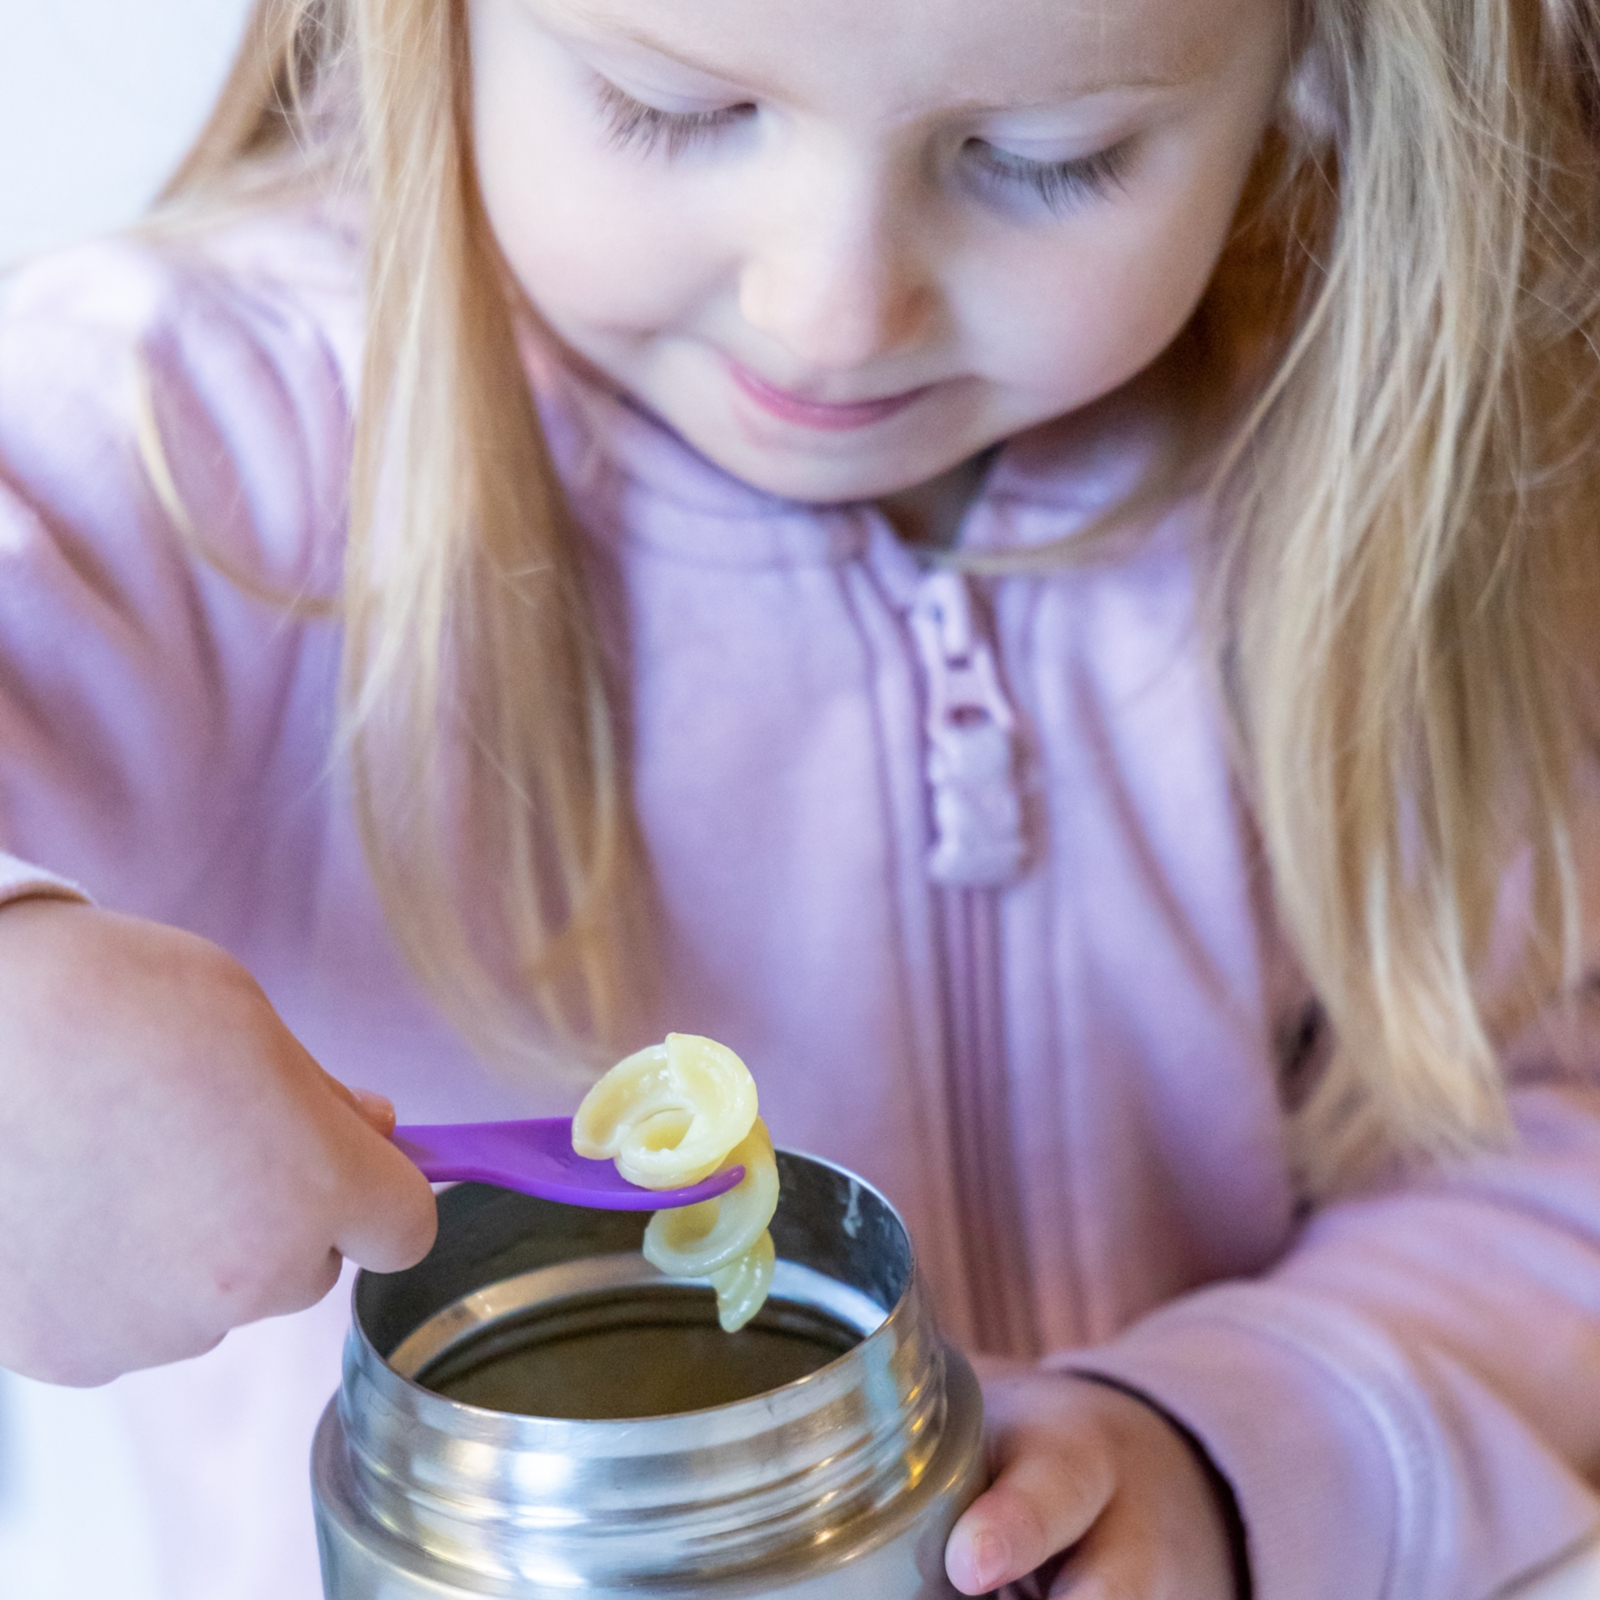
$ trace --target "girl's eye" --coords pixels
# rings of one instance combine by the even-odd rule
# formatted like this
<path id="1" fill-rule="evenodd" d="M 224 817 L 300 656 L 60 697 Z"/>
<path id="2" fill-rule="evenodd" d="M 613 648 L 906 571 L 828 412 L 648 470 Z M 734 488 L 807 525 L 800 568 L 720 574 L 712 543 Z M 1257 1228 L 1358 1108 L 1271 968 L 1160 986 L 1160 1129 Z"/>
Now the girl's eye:
<path id="1" fill-rule="evenodd" d="M 1091 155 L 1055 162 L 1040 162 L 1016 155 L 974 138 L 966 147 L 980 176 L 991 185 L 1031 193 L 1053 213 L 1063 214 L 1082 204 L 1105 196 L 1109 191 L 1121 185 L 1131 155 L 1127 141 Z"/>
<path id="2" fill-rule="evenodd" d="M 600 109 L 609 129 L 609 142 L 616 149 L 662 150 L 669 158 L 755 114 L 755 106 L 748 104 L 688 113 L 669 112 L 642 103 L 604 79 L 595 80 Z"/>

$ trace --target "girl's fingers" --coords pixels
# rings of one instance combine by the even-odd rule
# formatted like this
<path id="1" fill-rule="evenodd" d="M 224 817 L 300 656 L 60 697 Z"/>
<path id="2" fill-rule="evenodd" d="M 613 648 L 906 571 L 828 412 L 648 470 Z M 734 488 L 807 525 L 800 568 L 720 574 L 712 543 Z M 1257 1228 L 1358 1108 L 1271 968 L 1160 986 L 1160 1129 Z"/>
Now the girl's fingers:
<path id="1" fill-rule="evenodd" d="M 1002 1443 L 1003 1455 L 997 1479 L 963 1515 L 952 1532 L 946 1550 L 947 1573 L 957 1589 L 969 1595 L 981 1594 L 1025 1577 L 1056 1554 L 1079 1542 L 1109 1505 L 1117 1483 L 1111 1453 L 1088 1431 L 1073 1438 L 1071 1452 L 1025 1433 Z"/>
<path id="2" fill-rule="evenodd" d="M 392 1136 L 396 1122 L 395 1106 L 388 1098 L 374 1091 L 362 1088 L 352 1088 L 318 1066 L 317 1070 L 330 1090 L 353 1110 L 386 1140 Z"/>
<path id="3" fill-rule="evenodd" d="M 946 1569 L 955 1588 L 972 1596 L 1016 1584 L 1020 1593 L 1086 1600 L 1225 1600 L 1234 1587 L 1227 1530 L 1202 1466 L 1181 1433 L 1146 1402 L 1101 1384 L 1066 1375 L 1037 1371 L 994 1379 L 984 1389 L 995 1481 L 958 1521 L 947 1542 Z"/>
<path id="4" fill-rule="evenodd" d="M 1048 1586 L 1039 1590 L 1049 1600 L 1121 1600 L 1130 1595 L 1145 1600 L 1193 1600 L 1202 1591 L 1190 1588 L 1186 1574 L 1175 1578 L 1170 1568 L 1159 1560 L 1146 1529 L 1116 1525 L 1127 1520 L 1118 1516 L 1118 1505 L 1113 1505 L 1073 1552 L 1048 1576 Z"/>
<path id="5" fill-rule="evenodd" d="M 397 1121 L 396 1110 L 392 1101 L 377 1092 L 361 1088 L 353 1088 L 350 1092 L 356 1109 L 366 1122 L 383 1138 L 389 1139 L 393 1136 Z"/>
<path id="6" fill-rule="evenodd" d="M 379 1272 L 401 1271 L 418 1263 L 431 1249 L 437 1230 L 437 1209 L 432 1187 L 417 1167 L 392 1144 L 362 1137 L 346 1151 L 343 1218 L 334 1242 L 340 1254 L 362 1267 Z"/>
<path id="7" fill-rule="evenodd" d="M 416 1166 L 390 1142 L 395 1126 L 395 1107 L 386 1097 L 365 1089 L 351 1089 L 317 1065 L 316 1070 L 338 1099 L 355 1111 L 366 1129 L 381 1135 L 376 1141 L 357 1129 L 339 1137 L 340 1198 L 337 1209 L 341 1218 L 334 1243 L 339 1253 L 365 1269 L 382 1272 L 401 1271 L 419 1262 L 431 1248 L 437 1229 L 437 1210 L 431 1185 Z"/>

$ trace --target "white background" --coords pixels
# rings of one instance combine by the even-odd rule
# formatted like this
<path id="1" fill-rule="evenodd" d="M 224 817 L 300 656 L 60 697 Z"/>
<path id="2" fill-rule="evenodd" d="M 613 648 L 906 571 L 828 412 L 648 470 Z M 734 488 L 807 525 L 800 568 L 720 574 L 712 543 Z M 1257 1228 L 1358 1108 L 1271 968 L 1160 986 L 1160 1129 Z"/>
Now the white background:
<path id="1" fill-rule="evenodd" d="M 138 214 L 176 162 L 200 124 L 223 77 L 241 28 L 247 0 L 0 0 L 0 267 L 32 252 L 124 223 Z"/>

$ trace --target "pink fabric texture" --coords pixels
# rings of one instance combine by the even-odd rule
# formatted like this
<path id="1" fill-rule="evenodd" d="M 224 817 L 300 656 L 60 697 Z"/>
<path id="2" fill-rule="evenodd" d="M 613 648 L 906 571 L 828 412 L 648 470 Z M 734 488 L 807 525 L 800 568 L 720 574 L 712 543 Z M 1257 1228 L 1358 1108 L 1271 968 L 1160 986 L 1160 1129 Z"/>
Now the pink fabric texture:
<path id="1" fill-rule="evenodd" d="M 660 1025 L 720 1037 L 752 1064 L 777 1141 L 841 1160 L 883 1188 L 909 1220 L 947 1331 L 965 1344 L 1030 1352 L 1140 1388 L 1191 1427 L 1237 1490 L 1262 1600 L 1478 1600 L 1593 1533 L 1598 1509 L 1584 1472 L 1600 1455 L 1600 1091 L 1586 1061 L 1550 1051 L 1519 1068 L 1517 1152 L 1303 1216 L 1286 1160 L 1281 1080 L 1310 1000 L 1262 907 L 1259 862 L 1232 780 L 1195 612 L 1191 518 L 1176 512 L 1132 556 L 942 589 L 871 507 L 816 509 L 772 499 L 727 478 L 622 399 L 541 368 L 538 399 L 632 677 L 636 796 L 669 925 Z M 261 219 L 184 245 L 103 244 L 39 265 L 11 289 L 0 328 L 0 846 L 27 863 L 0 883 L 78 884 L 100 904 L 190 927 L 237 954 L 329 1071 L 392 1096 L 404 1121 L 461 1120 L 570 1110 L 570 1087 L 509 1084 L 473 1057 L 418 992 L 385 932 L 331 748 L 339 626 L 247 593 L 228 568 L 285 593 L 332 593 L 339 576 L 350 421 L 360 351 L 359 240 L 312 214 Z M 223 1594 L 217 1541 L 304 1503 L 305 1439 L 249 1426 L 249 1405 L 218 1406 L 203 1362 L 161 1376 L 159 1406 L 128 1399 L 129 1429 L 149 1431 L 175 1598 L 309 1600 L 309 1523 L 277 1576 L 258 1561 Z M 1062 423 L 1007 445 L 963 531 L 968 545 L 1010 550 L 1068 535 L 1114 492 L 1134 453 L 1135 418 L 1121 447 Z M 1003 700 L 1004 738 L 934 754 L 933 695 L 974 683 L 961 627 L 987 651 Z M 136 445 L 141 415 L 157 424 L 198 541 L 176 530 L 146 482 Z M 338 1319 L 320 1307 L 299 1343 L 308 1389 L 326 1392 Z M 241 1490 L 222 1508 L 184 1465 L 214 1478 L 225 1447 Z M 213 1581 L 182 1551 L 202 1518 Z M 1022 860 L 1001 836 L 1020 817 Z"/>

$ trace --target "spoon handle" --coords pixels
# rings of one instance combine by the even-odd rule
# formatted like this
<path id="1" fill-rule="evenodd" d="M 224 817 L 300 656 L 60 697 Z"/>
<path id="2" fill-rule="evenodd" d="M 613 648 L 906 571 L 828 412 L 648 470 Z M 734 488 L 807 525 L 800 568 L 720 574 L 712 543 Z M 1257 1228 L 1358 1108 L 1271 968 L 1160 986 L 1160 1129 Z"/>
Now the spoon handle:
<path id="1" fill-rule="evenodd" d="M 647 1190 L 625 1181 L 610 1160 L 593 1160 L 579 1156 L 571 1147 L 571 1118 L 549 1118 L 502 1122 L 397 1126 L 393 1142 L 433 1182 L 475 1181 L 489 1183 L 562 1203 L 611 1210 L 658 1210 L 693 1204 L 725 1193 L 743 1179 L 745 1169 L 733 1166 L 692 1186 L 666 1191 Z"/>

